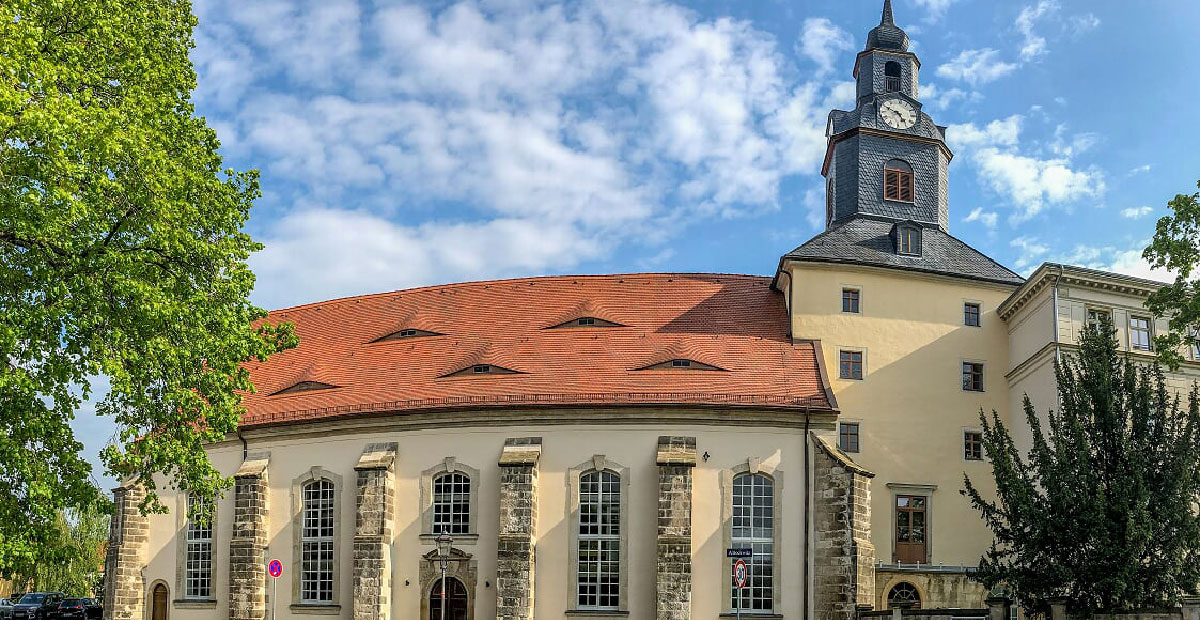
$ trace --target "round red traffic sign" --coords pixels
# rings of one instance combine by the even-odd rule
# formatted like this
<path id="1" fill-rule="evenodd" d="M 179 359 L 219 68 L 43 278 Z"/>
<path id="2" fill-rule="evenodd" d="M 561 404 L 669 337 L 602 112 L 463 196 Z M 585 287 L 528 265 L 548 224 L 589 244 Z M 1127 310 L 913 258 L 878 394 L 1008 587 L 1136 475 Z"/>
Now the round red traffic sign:
<path id="1" fill-rule="evenodd" d="M 744 588 L 747 582 L 748 570 L 745 561 L 739 559 L 734 564 L 733 570 L 735 583 L 738 588 Z"/>
<path id="2" fill-rule="evenodd" d="M 283 568 L 282 563 L 276 559 L 271 559 L 267 566 L 269 575 L 273 578 L 278 578 L 281 576 Z"/>

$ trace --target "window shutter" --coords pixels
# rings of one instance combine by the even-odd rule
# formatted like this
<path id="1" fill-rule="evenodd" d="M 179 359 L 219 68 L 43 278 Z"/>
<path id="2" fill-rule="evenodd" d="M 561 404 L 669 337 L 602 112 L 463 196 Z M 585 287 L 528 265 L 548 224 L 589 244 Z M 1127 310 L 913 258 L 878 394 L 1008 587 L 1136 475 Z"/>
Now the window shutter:
<path id="1" fill-rule="evenodd" d="M 901 172 L 897 170 L 889 170 L 885 169 L 885 199 L 890 200 L 899 200 L 900 192 L 900 178 Z"/>
<path id="2" fill-rule="evenodd" d="M 899 200 L 913 202 L 913 174 L 908 172 L 897 172 L 897 177 Z"/>

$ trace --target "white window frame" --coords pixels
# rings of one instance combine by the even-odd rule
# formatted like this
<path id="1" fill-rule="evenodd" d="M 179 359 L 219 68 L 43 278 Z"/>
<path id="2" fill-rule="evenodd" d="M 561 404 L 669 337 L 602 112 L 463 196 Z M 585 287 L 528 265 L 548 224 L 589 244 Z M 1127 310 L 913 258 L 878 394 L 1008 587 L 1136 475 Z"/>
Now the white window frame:
<path id="1" fill-rule="evenodd" d="M 1149 352 L 1153 351 L 1154 323 L 1153 319 L 1149 316 L 1132 314 L 1128 314 L 1128 345 L 1130 350 L 1137 351 Z M 1142 348 L 1134 346 L 1134 339 L 1135 333 L 1140 333 L 1144 331 L 1146 338 L 1146 347 Z M 1142 329 L 1134 327 L 1134 321 L 1145 321 L 1145 328 Z"/>
<path id="2" fill-rule="evenodd" d="M 771 530 L 773 543 L 772 606 L 769 610 L 742 609 L 743 614 L 758 613 L 772 614 L 782 610 L 782 584 L 786 584 L 786 568 L 778 561 L 785 544 L 782 534 L 782 525 L 785 515 L 783 502 L 784 496 L 784 472 L 778 469 L 776 460 L 753 457 L 741 464 L 721 472 L 722 502 L 722 535 L 725 548 L 736 546 L 733 541 L 745 539 L 733 537 L 734 508 L 734 480 L 744 474 L 762 474 L 773 481 L 773 526 Z M 726 613 L 733 613 L 733 586 L 731 578 L 732 560 L 725 557 L 722 567 L 723 599 L 722 606 Z M 751 578 L 756 574 L 756 557 L 749 564 Z"/>
<path id="3" fill-rule="evenodd" d="M 433 487 L 433 533 L 439 535 L 444 532 L 454 536 L 470 534 L 470 519 L 473 508 L 471 501 L 472 481 L 468 473 L 457 471 L 434 474 L 431 483 Z M 449 489 L 443 488 L 449 484 Z M 443 487 L 440 491 L 439 486 Z"/>
<path id="4" fill-rule="evenodd" d="M 454 535 L 455 545 L 475 545 L 478 541 L 479 488 L 481 481 L 480 471 L 461 462 L 456 457 L 448 456 L 436 465 L 422 472 L 420 484 L 421 528 L 420 538 L 423 543 L 434 544 L 439 533 L 435 528 L 435 513 L 434 480 L 446 474 L 453 473 L 465 475 L 470 483 L 468 500 L 467 533 Z"/>
<path id="5" fill-rule="evenodd" d="M 628 613 L 628 598 L 629 584 L 628 575 L 629 497 L 630 477 L 628 468 L 609 460 L 603 455 L 595 455 L 588 460 L 568 470 L 567 474 L 570 543 L 569 554 L 568 604 L 576 607 L 570 611 L 573 616 L 585 616 L 590 612 L 606 613 Z M 580 605 L 580 548 L 582 543 L 591 540 L 615 541 L 618 546 L 618 601 L 616 606 L 602 606 Z M 596 472 L 612 474 L 618 478 L 618 533 L 601 536 L 585 536 L 581 533 L 582 501 L 583 497 L 581 483 L 584 476 Z"/>
<path id="6" fill-rule="evenodd" d="M 200 600 L 205 601 L 214 599 L 214 577 L 213 572 L 214 550 L 214 532 L 215 508 L 208 523 L 201 523 L 190 517 L 194 512 L 193 507 L 204 502 L 199 497 L 190 494 L 186 496 L 186 523 L 184 540 L 185 554 L 182 596 L 187 600 Z"/>
<path id="7" fill-rule="evenodd" d="M 621 527 L 621 475 L 606 469 L 600 470 L 593 469 L 580 475 L 579 484 L 579 519 L 577 534 L 577 560 L 575 566 L 577 583 L 576 594 L 576 608 L 584 610 L 619 610 L 622 586 L 620 577 Z M 585 554 L 585 547 L 593 547 L 592 551 L 595 555 L 593 560 L 588 560 Z M 594 584 L 596 591 L 589 593 L 583 592 L 584 584 Z M 616 512 L 615 522 L 606 518 L 614 505 Z M 604 592 L 606 586 L 615 586 L 616 592 Z"/>
<path id="8" fill-rule="evenodd" d="M 292 482 L 293 533 L 292 588 L 292 613 L 334 613 L 340 610 L 341 578 L 340 548 L 342 521 L 342 495 L 343 485 L 341 476 L 316 465 Z M 324 481 L 332 485 L 332 536 L 305 536 L 306 498 L 305 489 L 311 484 Z M 305 542 L 330 549 L 330 564 L 331 578 L 323 580 L 331 583 L 331 595 L 329 599 L 306 597 L 305 584 Z"/>
<path id="9" fill-rule="evenodd" d="M 336 522 L 336 496 L 333 481 L 318 478 L 301 486 L 301 530 L 300 534 L 301 552 L 300 563 L 301 603 L 331 604 L 333 599 L 333 592 L 336 588 L 334 557 L 336 553 L 334 530 Z M 328 569 L 321 566 L 327 560 Z"/>

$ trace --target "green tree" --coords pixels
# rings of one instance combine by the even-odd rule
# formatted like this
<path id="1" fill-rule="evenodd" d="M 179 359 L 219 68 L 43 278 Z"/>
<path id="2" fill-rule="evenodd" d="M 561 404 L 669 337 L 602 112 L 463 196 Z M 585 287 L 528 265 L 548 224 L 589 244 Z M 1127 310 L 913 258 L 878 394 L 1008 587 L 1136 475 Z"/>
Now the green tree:
<path id="1" fill-rule="evenodd" d="M 1045 416 L 1045 426 L 1027 395 L 1024 401 L 1025 418 L 1032 431 L 1032 448 L 1027 455 L 1017 448 L 999 414 L 981 415 L 985 447 L 998 491 L 995 501 L 982 495 L 966 475 L 964 492 L 994 534 L 994 542 L 980 562 L 979 576 L 987 587 L 1002 585 L 1014 592 L 1028 609 L 1044 609 L 1048 599 L 1065 596 L 1072 611 L 1124 610 L 1172 605 L 1180 594 L 1194 593 L 1200 580 L 1200 524 L 1194 503 L 1200 494 L 1200 403 L 1194 389 L 1183 408 L 1180 397 L 1167 392 L 1162 366 L 1133 361 L 1119 353 L 1111 324 L 1083 330 L 1079 351 L 1067 351 L 1055 366 L 1060 405 Z"/>
<path id="2" fill-rule="evenodd" d="M 241 231 L 259 191 L 256 172 L 223 171 L 216 135 L 194 111 L 189 98 L 197 80 L 188 56 L 195 22 L 187 0 L 3 0 L 0 11 L 0 574 L 26 573 L 53 549 L 62 508 L 104 509 L 106 502 L 89 481 L 90 471 L 69 423 L 96 376 L 106 376 L 112 389 L 97 408 L 116 422 L 120 439 L 102 455 L 107 468 L 120 479 L 135 479 L 149 489 L 145 510 L 164 510 L 155 493 L 155 479 L 207 496 L 229 483 L 210 464 L 202 445 L 234 431 L 241 412 L 239 391 L 252 389 L 242 362 L 261 359 L 295 343 L 290 327 L 263 324 L 264 313 L 247 301 L 254 282 L 245 260 L 260 246 Z"/>
<path id="3" fill-rule="evenodd" d="M 103 566 L 109 527 L 109 518 L 105 513 L 92 507 L 81 510 L 61 510 L 55 521 L 54 538 L 49 546 L 51 557 L 33 567 L 31 573 L 14 575 L 13 583 L 29 591 L 60 591 L 70 596 L 86 596 L 99 595 L 102 588 Z"/>
<path id="4" fill-rule="evenodd" d="M 1175 281 L 1161 288 L 1150 296 L 1146 305 L 1155 314 L 1169 318 L 1169 333 L 1156 335 L 1156 347 L 1165 364 L 1176 368 L 1182 359 L 1178 352 L 1196 341 L 1200 320 L 1200 284 L 1192 276 L 1200 260 L 1200 193 L 1176 195 L 1167 205 L 1173 213 L 1158 220 L 1151 244 L 1143 251 L 1143 256 L 1153 267 L 1166 269 L 1176 274 Z"/>

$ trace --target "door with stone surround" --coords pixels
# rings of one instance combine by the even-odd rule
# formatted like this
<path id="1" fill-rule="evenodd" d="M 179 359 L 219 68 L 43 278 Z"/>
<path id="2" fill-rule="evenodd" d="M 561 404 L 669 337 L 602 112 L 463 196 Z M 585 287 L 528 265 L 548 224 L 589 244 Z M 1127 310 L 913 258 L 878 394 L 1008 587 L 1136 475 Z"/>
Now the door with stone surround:
<path id="1" fill-rule="evenodd" d="M 167 620 L 168 594 L 167 588 L 164 584 L 160 583 L 155 585 L 152 591 L 151 620 Z"/>
<path id="2" fill-rule="evenodd" d="M 429 620 L 435 620 L 469 620 L 469 599 L 467 589 L 461 581 L 450 576 L 446 580 L 448 587 L 446 593 L 446 614 L 444 619 L 441 614 L 442 603 L 441 598 L 443 596 L 441 578 L 436 582 L 430 594 L 429 605 Z"/>
<path id="3" fill-rule="evenodd" d="M 927 537 L 927 500 L 925 496 L 907 495 L 896 495 L 895 520 L 896 527 L 895 536 L 895 561 L 899 563 L 927 563 L 927 549 L 926 545 Z"/>

